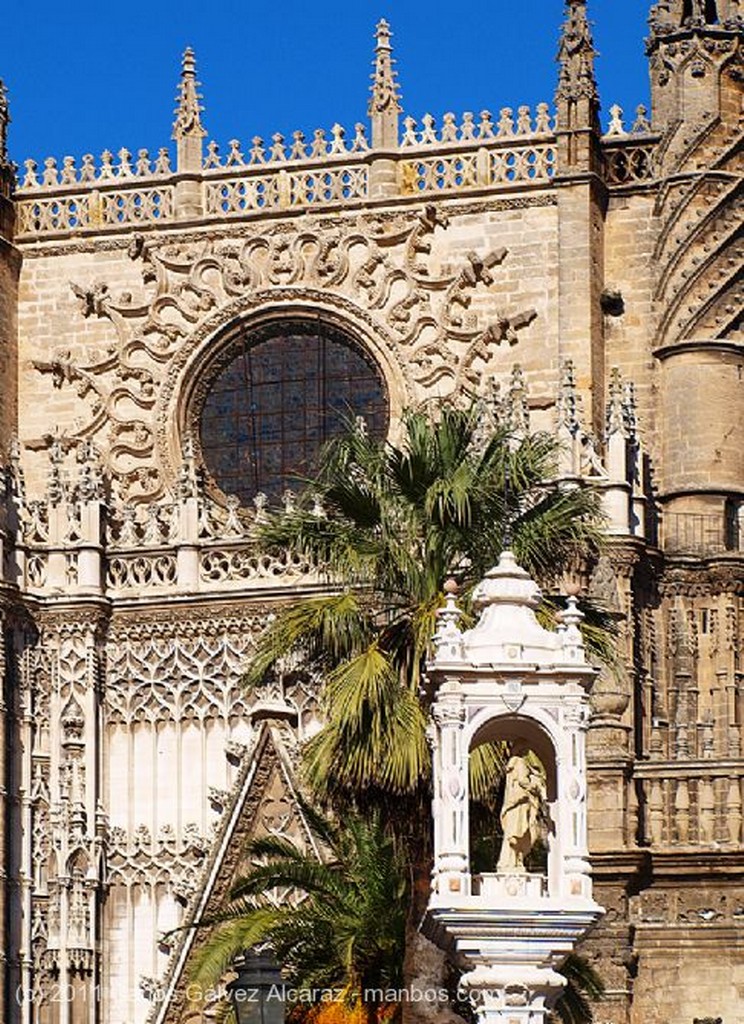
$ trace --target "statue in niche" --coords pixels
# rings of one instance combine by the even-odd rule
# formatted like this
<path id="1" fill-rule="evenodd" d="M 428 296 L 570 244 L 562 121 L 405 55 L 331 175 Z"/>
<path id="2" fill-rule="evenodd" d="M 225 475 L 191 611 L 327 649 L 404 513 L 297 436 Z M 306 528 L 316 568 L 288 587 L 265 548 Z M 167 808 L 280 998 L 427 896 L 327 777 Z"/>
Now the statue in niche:
<path id="1" fill-rule="evenodd" d="M 503 834 L 503 839 L 496 872 L 522 872 L 526 870 L 525 861 L 539 837 L 539 823 L 543 804 L 546 798 L 545 783 L 541 773 L 528 756 L 529 749 L 522 741 L 514 742 L 506 768 L 504 796 L 500 818 Z"/>

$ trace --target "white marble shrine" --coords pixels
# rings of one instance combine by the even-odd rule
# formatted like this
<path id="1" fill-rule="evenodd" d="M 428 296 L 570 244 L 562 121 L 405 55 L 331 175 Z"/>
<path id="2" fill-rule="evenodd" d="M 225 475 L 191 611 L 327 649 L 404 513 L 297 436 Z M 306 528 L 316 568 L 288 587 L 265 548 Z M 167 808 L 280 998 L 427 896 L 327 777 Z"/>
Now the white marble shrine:
<path id="1" fill-rule="evenodd" d="M 597 671 L 586 660 L 579 624 L 582 618 L 575 596 L 570 596 L 556 632 L 542 628 L 534 613 L 542 597 L 538 586 L 517 563 L 511 551 L 504 551 L 498 564 L 476 588 L 473 601 L 481 616 L 473 629 L 461 632 L 454 584 L 448 584 L 447 604 L 441 613 L 429 675 L 436 692 L 431 737 L 434 754 L 434 873 L 425 928 L 440 945 L 453 949 L 468 969 L 462 980 L 484 1024 L 543 1024 L 565 981 L 556 969 L 604 912 L 593 899 L 587 844 L 585 733 L 590 713 L 589 694 Z M 509 743 L 505 799 L 501 817 L 504 839 L 495 872 L 477 875 L 470 871 L 469 760 L 472 749 L 489 740 Z M 544 796 L 547 819 L 547 872 L 530 870 L 524 861 L 533 843 L 536 811 Z"/>

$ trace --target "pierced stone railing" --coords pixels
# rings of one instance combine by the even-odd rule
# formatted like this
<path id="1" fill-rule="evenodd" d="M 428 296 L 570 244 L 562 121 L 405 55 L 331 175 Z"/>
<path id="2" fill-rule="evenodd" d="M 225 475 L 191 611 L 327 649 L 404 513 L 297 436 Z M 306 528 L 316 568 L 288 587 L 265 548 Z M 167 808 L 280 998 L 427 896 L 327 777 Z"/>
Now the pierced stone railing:
<path id="1" fill-rule="evenodd" d="M 107 560 L 106 582 L 107 590 L 123 591 L 131 589 L 142 590 L 155 588 L 172 587 L 177 583 L 177 560 L 173 554 L 165 552 L 150 554 L 116 555 Z"/>
<path id="2" fill-rule="evenodd" d="M 202 585 L 210 591 L 270 587 L 275 584 L 291 583 L 312 586 L 321 582 L 320 572 L 305 558 L 287 552 L 278 555 L 258 554 L 251 540 L 229 542 L 202 542 L 197 547 L 198 581 L 191 578 L 184 580 L 179 564 L 178 547 L 145 548 L 109 550 L 104 558 L 103 592 L 112 597 L 192 593 Z M 50 570 L 54 559 L 59 557 L 59 552 L 52 548 L 27 549 L 20 561 L 24 588 L 33 593 L 43 594 L 52 585 Z M 74 590 L 78 583 L 79 549 L 73 548 L 64 554 L 65 585 Z M 58 589 L 55 581 L 51 589 Z"/>
<path id="3" fill-rule="evenodd" d="M 115 155 L 107 150 L 98 163 L 88 153 L 78 168 L 73 158 L 65 157 L 60 165 L 50 156 L 41 167 L 32 160 L 25 161 L 25 172 L 15 194 L 18 240 L 110 231 L 143 224 L 174 223 L 181 217 L 250 217 L 264 212 L 363 203 L 369 198 L 377 154 L 370 148 L 364 125 L 357 124 L 352 134 L 336 123 L 329 133 L 319 128 L 310 139 L 295 131 L 290 142 L 276 133 L 268 145 L 257 136 L 247 148 L 232 139 L 223 157 L 215 141 L 208 144 L 196 188 L 193 173 L 189 175 L 187 212 L 180 212 L 180 174 L 172 169 L 168 149 L 161 149 L 154 162 L 144 149 L 135 158 L 124 148 Z M 465 114 L 459 119 L 447 112 L 438 126 L 431 114 L 424 115 L 419 126 L 413 118 L 405 118 L 397 155 L 397 189 L 387 173 L 387 196 L 392 200 L 422 193 L 466 191 L 494 187 L 545 185 L 554 175 L 556 155 L 552 121 L 547 104 L 539 104 L 534 113 L 527 107 L 501 109 L 497 120 L 487 111 Z M 383 155 L 389 167 L 391 154 Z"/>
<path id="4" fill-rule="evenodd" d="M 200 580 L 211 585 L 217 584 L 243 584 L 247 582 L 299 579 L 317 576 L 317 572 L 309 561 L 296 554 L 285 552 L 278 556 L 257 554 L 244 546 L 234 544 L 229 546 L 211 547 L 203 550 L 200 554 Z"/>
<path id="5" fill-rule="evenodd" d="M 607 184 L 611 186 L 630 185 L 652 180 L 655 176 L 654 162 L 656 147 L 656 140 L 642 142 L 630 137 L 622 142 L 613 138 L 612 142 L 604 145 L 603 150 L 605 161 L 605 173 Z"/>
<path id="6" fill-rule="evenodd" d="M 174 184 L 147 184 L 125 188 L 114 183 L 111 188 L 96 188 L 89 191 L 58 191 L 51 195 L 40 194 L 32 199 L 17 199 L 17 232 L 20 237 L 66 234 L 86 229 L 96 230 L 172 220 L 174 213 Z"/>
<path id="7" fill-rule="evenodd" d="M 201 172 L 201 197 L 189 193 L 189 220 L 198 215 L 236 217 L 272 211 L 363 202 L 370 196 L 370 178 L 376 155 L 369 145 L 365 125 L 357 123 L 352 134 L 336 123 L 328 132 L 318 128 L 309 139 L 299 130 L 288 140 L 277 132 L 268 143 L 256 136 L 246 148 L 233 138 L 222 156 L 217 142 L 208 142 Z M 489 111 L 465 112 L 460 119 L 448 111 L 439 122 L 428 112 L 419 121 L 405 117 L 397 154 L 399 196 L 548 183 L 555 174 L 556 156 L 553 118 L 546 102 L 535 107 L 502 108 L 496 118 Z M 144 148 L 135 156 L 124 147 L 115 155 L 107 149 L 98 160 L 86 153 L 78 167 L 73 157 L 46 158 L 41 165 L 26 159 L 16 194 L 18 239 L 121 229 L 131 225 L 167 223 L 178 220 L 178 174 L 172 166 L 168 148 L 161 148 L 153 159 Z M 620 107 L 615 105 L 603 144 L 608 184 L 616 186 L 641 183 L 654 177 L 655 138 L 643 107 L 638 108 L 633 126 L 626 132 Z"/>
<path id="8" fill-rule="evenodd" d="M 368 191 L 368 165 L 360 163 L 356 165 L 347 164 L 330 168 L 325 163 L 312 168 L 293 171 L 283 169 L 266 173 L 250 168 L 241 176 L 229 175 L 205 181 L 205 211 L 207 215 L 241 215 L 256 212 L 322 205 L 329 205 L 367 199 Z"/>
<path id="9" fill-rule="evenodd" d="M 630 185 L 654 179 L 655 174 L 655 152 L 658 139 L 647 116 L 647 108 L 641 104 L 637 107 L 635 120 L 628 131 L 624 126 L 622 108 L 616 104 L 610 108 L 611 118 L 607 132 L 603 137 L 603 151 L 605 159 L 605 170 L 607 183 L 611 186 Z"/>
<path id="10" fill-rule="evenodd" d="M 556 151 L 553 142 L 517 147 L 510 146 L 494 149 L 481 148 L 475 152 L 455 153 L 449 154 L 441 152 L 434 156 L 419 156 L 409 160 L 404 160 L 399 164 L 403 194 L 409 194 L 490 187 L 496 185 L 548 184 L 555 172 Z"/>

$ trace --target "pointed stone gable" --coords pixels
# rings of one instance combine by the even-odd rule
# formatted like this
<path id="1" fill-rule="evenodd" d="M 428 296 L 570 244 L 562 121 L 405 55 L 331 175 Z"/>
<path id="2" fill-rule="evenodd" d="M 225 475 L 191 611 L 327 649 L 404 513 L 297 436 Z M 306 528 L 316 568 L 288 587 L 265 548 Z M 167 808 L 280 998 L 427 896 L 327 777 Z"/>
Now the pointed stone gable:
<path id="1" fill-rule="evenodd" d="M 308 849 L 316 849 L 314 840 L 305 823 L 297 801 L 294 774 L 297 752 L 296 743 L 290 731 L 280 724 L 266 722 L 260 726 L 251 750 L 245 756 L 240 776 L 222 826 L 202 871 L 200 883 L 187 909 L 185 924 L 215 915 L 227 901 L 231 887 L 242 872 L 247 841 L 268 834 L 278 834 L 299 842 Z M 159 1006 L 155 1006 L 149 1018 L 155 1024 L 177 1024 L 191 1018 L 186 992 L 192 958 L 208 938 L 208 931 L 192 930 L 184 932 L 173 950 L 168 967 L 158 987 L 165 997 Z"/>

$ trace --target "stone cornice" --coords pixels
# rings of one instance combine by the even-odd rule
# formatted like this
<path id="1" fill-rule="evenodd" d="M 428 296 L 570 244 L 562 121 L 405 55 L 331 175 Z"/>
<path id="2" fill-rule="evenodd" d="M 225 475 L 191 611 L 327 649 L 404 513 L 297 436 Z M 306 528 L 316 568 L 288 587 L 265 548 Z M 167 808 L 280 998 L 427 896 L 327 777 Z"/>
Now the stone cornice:
<path id="1" fill-rule="evenodd" d="M 663 346 L 654 350 L 652 354 L 658 359 L 663 361 L 671 356 L 697 352 L 719 352 L 740 357 L 744 354 L 744 344 L 723 339 L 686 340 Z"/>

